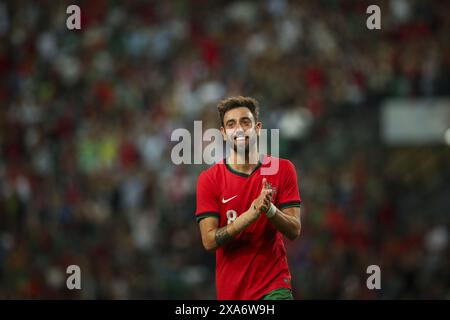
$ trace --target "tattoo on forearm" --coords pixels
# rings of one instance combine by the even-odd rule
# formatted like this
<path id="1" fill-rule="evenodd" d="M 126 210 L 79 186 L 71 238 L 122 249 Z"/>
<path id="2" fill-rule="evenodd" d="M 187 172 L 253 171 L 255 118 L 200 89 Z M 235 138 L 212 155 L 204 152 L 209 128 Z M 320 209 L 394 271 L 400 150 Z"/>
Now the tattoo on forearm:
<path id="1" fill-rule="evenodd" d="M 217 229 L 216 233 L 215 234 L 215 240 L 218 246 L 220 246 L 232 239 L 232 237 L 228 234 L 227 230 L 227 226 Z"/>

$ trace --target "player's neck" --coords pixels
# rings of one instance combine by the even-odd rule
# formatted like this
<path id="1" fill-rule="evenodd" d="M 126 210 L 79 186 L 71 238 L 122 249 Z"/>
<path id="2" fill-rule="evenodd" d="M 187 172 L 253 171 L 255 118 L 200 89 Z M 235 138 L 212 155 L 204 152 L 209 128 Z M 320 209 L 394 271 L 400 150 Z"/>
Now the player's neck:
<path id="1" fill-rule="evenodd" d="M 258 152 L 259 151 L 251 152 L 245 155 L 240 155 L 233 150 L 227 160 L 227 163 L 233 170 L 247 174 L 250 174 L 260 162 L 260 156 Z"/>

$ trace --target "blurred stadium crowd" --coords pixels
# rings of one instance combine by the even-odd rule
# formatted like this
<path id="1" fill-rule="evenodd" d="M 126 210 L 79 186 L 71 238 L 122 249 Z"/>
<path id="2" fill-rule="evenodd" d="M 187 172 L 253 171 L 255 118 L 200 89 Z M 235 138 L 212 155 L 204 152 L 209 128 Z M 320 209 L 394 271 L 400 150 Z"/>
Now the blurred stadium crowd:
<path id="1" fill-rule="evenodd" d="M 297 167 L 302 198 L 302 236 L 295 242 L 286 241 L 296 299 L 450 298 L 450 254 L 449 237 L 450 153 L 449 146 L 389 147 L 380 139 L 379 104 L 389 97 L 442 97 L 450 94 L 449 1 L 377 1 L 382 11 L 382 30 L 369 31 L 366 27 L 366 1 L 181 1 L 79 1 L 83 30 L 69 31 L 66 27 L 66 8 L 71 2 L 41 1 L 0 1 L 0 298 L 167 299 L 215 299 L 214 256 L 203 249 L 194 217 L 196 178 L 206 165 L 172 165 L 170 134 L 176 128 L 192 128 L 194 120 L 203 120 L 203 128 L 219 126 L 215 105 L 224 97 L 240 94 L 256 97 L 261 102 L 261 115 L 265 128 L 281 128 L 280 156 L 290 159 Z M 66 289 L 66 267 L 72 263 L 82 267 L 82 291 Z M 381 266 L 382 290 L 366 290 L 366 267 L 372 264 Z"/>

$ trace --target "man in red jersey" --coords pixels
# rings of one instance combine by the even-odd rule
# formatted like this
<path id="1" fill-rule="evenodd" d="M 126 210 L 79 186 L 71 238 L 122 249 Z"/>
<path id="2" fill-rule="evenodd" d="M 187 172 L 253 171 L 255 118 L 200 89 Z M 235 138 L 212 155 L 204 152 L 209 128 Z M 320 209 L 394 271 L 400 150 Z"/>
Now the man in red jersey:
<path id="1" fill-rule="evenodd" d="M 224 140 L 232 143 L 233 147 L 228 157 L 214 165 L 200 174 L 197 185 L 197 199 L 196 218 L 199 224 L 203 245 L 207 251 L 216 251 L 216 276 L 217 298 L 221 300 L 242 299 L 248 300 L 265 299 L 292 299 L 291 277 L 288 267 L 285 247 L 283 241 L 283 235 L 292 240 L 299 237 L 301 228 L 300 215 L 300 198 L 295 167 L 289 160 L 263 155 L 259 155 L 255 137 L 260 135 L 262 123 L 258 121 L 259 104 L 254 98 L 238 96 L 226 99 L 220 102 L 218 106 L 221 123 L 221 130 Z M 264 169 L 278 160 L 278 170 L 271 175 L 264 175 Z M 250 161 L 257 158 L 260 161 Z"/>

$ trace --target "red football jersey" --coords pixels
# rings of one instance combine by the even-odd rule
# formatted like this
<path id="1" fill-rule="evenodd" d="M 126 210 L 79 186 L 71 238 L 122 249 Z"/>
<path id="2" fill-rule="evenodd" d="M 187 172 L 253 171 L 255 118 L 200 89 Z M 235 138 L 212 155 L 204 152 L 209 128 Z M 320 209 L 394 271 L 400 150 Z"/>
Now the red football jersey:
<path id="1" fill-rule="evenodd" d="M 274 289 L 285 288 L 291 289 L 291 277 L 288 267 L 285 248 L 282 234 L 273 226 L 265 215 L 261 214 L 259 218 L 231 241 L 216 250 L 216 278 L 217 298 L 221 300 L 238 299 L 254 300 L 259 299 Z M 197 200 L 196 217 L 198 221 L 207 216 L 214 216 L 219 218 L 219 228 L 233 221 L 240 215 L 249 209 L 251 204 L 259 195 L 262 189 L 262 181 L 264 176 L 274 191 L 272 198 L 273 203 L 281 210 L 288 207 L 300 206 L 301 201 L 295 168 L 289 160 L 265 156 L 261 164 L 260 162 L 251 174 L 246 174 L 235 171 L 224 161 L 219 162 L 200 174 L 197 185 Z M 269 167 L 274 159 L 279 161 L 278 171 L 272 175 L 261 175 L 261 169 Z"/>

